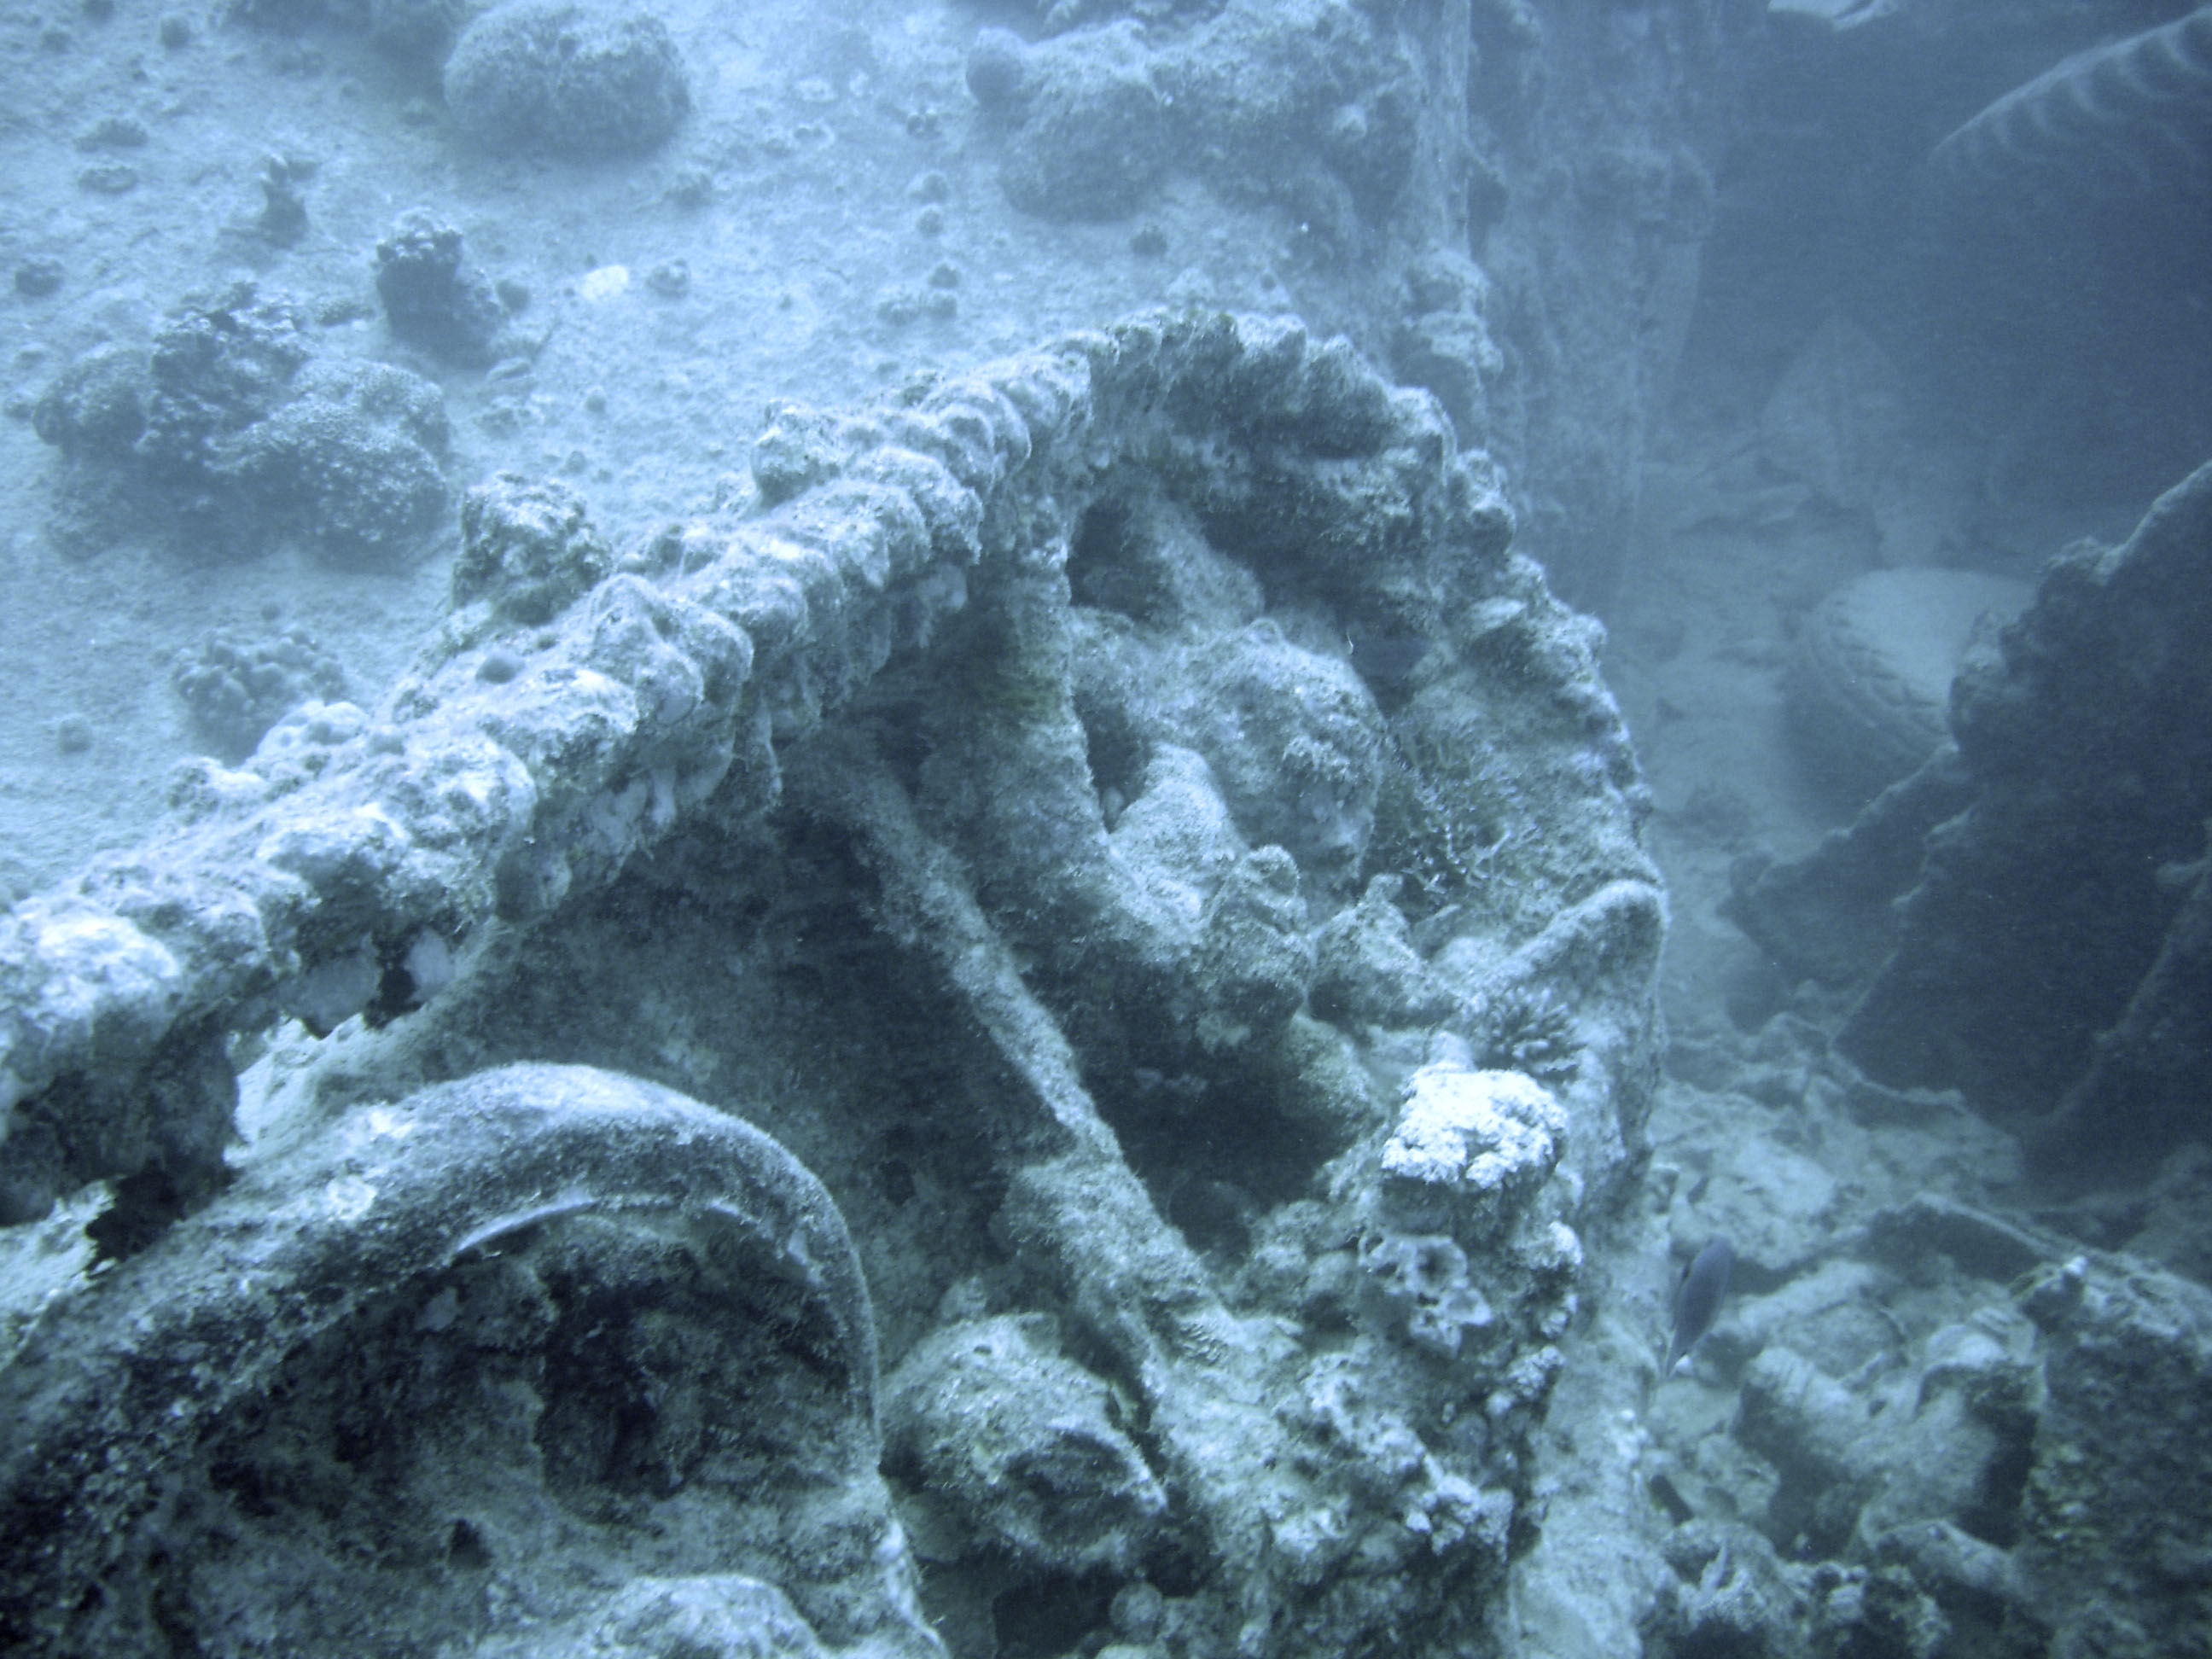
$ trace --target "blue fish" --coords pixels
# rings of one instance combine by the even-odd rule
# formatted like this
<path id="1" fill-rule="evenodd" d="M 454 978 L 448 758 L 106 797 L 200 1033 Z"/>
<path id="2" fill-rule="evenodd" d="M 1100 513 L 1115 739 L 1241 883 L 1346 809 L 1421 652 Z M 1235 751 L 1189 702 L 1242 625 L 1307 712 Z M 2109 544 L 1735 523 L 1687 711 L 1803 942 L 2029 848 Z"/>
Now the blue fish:
<path id="1" fill-rule="evenodd" d="M 1671 1376 L 1697 1343 L 1710 1329 L 1727 1294 L 1735 1261 L 1733 1249 L 1725 1238 L 1716 1237 L 1703 1248 L 1685 1271 L 1675 1297 L 1674 1331 L 1662 1376 Z"/>

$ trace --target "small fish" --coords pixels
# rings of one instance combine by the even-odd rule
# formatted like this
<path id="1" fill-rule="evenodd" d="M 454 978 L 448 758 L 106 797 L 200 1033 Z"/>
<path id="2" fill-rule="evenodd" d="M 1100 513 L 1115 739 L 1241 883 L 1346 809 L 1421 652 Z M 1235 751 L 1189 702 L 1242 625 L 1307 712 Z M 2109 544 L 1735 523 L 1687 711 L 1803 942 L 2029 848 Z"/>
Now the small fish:
<path id="1" fill-rule="evenodd" d="M 1732 1248 L 1725 1238 L 1716 1237 L 1703 1248 L 1685 1271 L 1675 1297 L 1674 1331 L 1662 1376 L 1672 1376 L 1713 1323 L 1728 1291 L 1735 1260 Z"/>

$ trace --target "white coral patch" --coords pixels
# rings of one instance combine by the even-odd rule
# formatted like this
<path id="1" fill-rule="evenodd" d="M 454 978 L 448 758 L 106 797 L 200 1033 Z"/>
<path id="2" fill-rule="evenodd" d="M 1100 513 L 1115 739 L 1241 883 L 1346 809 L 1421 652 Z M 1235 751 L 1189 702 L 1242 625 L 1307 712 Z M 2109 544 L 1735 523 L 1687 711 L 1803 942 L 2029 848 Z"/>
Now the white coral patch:
<path id="1" fill-rule="evenodd" d="M 1448 1063 L 1424 1066 L 1409 1079 L 1405 1115 L 1381 1155 L 1384 1174 L 1403 1180 L 1477 1190 L 1492 1190 L 1528 1177 L 1541 1179 L 1557 1163 L 1566 1127 L 1565 1112 L 1551 1091 L 1523 1073 L 1475 1070 Z"/>
<path id="2" fill-rule="evenodd" d="M 358 1176 L 349 1176 L 337 1178 L 328 1182 L 324 1188 L 324 1199 L 333 1218 L 344 1222 L 358 1221 L 374 1207 L 378 1191 L 375 1185 Z"/>
<path id="3" fill-rule="evenodd" d="M 577 291 L 580 298 L 587 303 L 601 303 L 621 297 L 630 286 L 631 274 L 628 267 L 619 264 L 611 264 L 595 268 L 588 271 L 579 280 Z"/>
<path id="4" fill-rule="evenodd" d="M 39 1023 L 52 1029 L 81 1028 L 88 1032 L 95 1018 L 117 1022 L 117 1009 L 126 1009 L 151 1029 L 158 1024 L 181 970 L 171 951 L 123 919 L 42 897 L 27 902 L 18 910 L 35 954 L 47 970 L 36 989 Z"/>

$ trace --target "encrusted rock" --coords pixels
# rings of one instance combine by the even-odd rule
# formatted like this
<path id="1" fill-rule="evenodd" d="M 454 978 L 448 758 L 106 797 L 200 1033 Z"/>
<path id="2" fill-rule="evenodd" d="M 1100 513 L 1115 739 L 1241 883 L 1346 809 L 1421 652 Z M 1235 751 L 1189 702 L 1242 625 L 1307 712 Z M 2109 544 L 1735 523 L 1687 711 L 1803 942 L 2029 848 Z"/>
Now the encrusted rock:
<path id="1" fill-rule="evenodd" d="M 1580 1226 L 1637 1166 L 1663 907 L 1637 837 L 1638 783 L 1585 627 L 1516 556 L 1495 470 L 1459 452 L 1443 410 L 1292 319 L 1148 313 L 1012 361 L 915 384 L 762 447 L 760 495 L 640 538 L 614 568 L 566 495 L 502 480 L 474 504 L 452 613 L 380 706 L 280 724 L 245 771 L 203 762 L 179 779 L 179 822 L 0 925 L 0 1175 L 18 1217 L 98 1179 L 136 1191 L 114 1225 L 138 1261 L 230 1233 L 192 1220 L 218 1177 L 230 1072 L 289 1010 L 314 1028 L 366 1019 L 255 1074 L 254 1121 L 301 1161 L 243 1154 L 266 1224 L 367 1203 L 361 1245 L 331 1307 L 394 1297 L 388 1334 L 411 1356 L 468 1327 L 475 1305 L 392 1258 L 385 1164 L 338 1167 L 411 1069 L 548 1052 L 685 1078 L 708 1103 L 764 1115 L 840 1194 L 914 1377 L 902 1466 L 969 1495 L 921 1526 L 954 1621 L 1030 1604 L 1069 1609 L 1058 1646 L 1105 1646 L 1114 1601 L 1140 1581 L 1162 1589 L 1155 1644 L 1204 1652 L 1479 1651 L 1536 1508 L 1534 1443 L 1577 1307 Z M 662 1560 L 663 1588 L 548 1607 L 540 1634 L 554 1650 L 663 1628 L 781 1630 L 772 1584 L 832 1650 L 872 1640 L 817 1573 L 883 1587 L 903 1570 L 896 1534 L 842 1526 L 874 1500 L 829 1424 L 766 1444 L 687 1382 L 681 1359 L 772 1329 L 782 1346 L 728 1368 L 803 1403 L 850 1371 L 834 1299 L 806 1301 L 818 1240 L 758 1255 L 673 1222 L 603 1228 L 589 1207 L 496 1235 L 499 1263 L 596 1285 L 599 1243 L 639 1267 L 527 1399 L 551 1526 L 618 1509 L 631 1541 L 738 1475 L 768 1492 L 781 1546 Z M 1318 929 L 1397 862 L 1359 820 L 1383 769 L 1419 778 L 1441 842 L 1487 850 L 1401 934 L 1458 1010 L 1510 985 L 1551 988 L 1574 1007 L 1580 1060 L 1558 1089 L 1478 1068 L 1463 1037 L 1340 1029 L 1304 1012 Z M 570 1559 L 520 1523 L 447 1505 L 433 1540 L 434 1586 L 394 1617 L 438 1617 L 494 1561 Z M 535 1192 L 525 1216 L 597 1181 L 582 1148 L 549 1165 L 521 1133 L 454 1159 L 469 1193 Z M 1482 1106 L 1394 1151 L 1386 1100 L 1427 1057 Z M 1340 642 L 1411 631 L 1437 648 L 1388 720 Z M 665 1267 L 752 1285 L 764 1309 L 691 1324 Z M 392 1491 L 381 1466 L 293 1513 L 339 1532 Z M 317 1395 L 240 1381 L 293 1433 Z M 532 1331 L 422 1387 L 545 1352 Z M 403 1139 L 436 1150 L 458 1101 L 438 1093 Z M 87 1317 L 135 1319 L 113 1273 L 89 1281 Z M 263 1454 L 228 1415 L 211 1429 L 231 1468 Z M 434 1408 L 405 1443 L 450 1466 Z M 191 1455 L 166 1440 L 141 1449 L 191 1484 Z M 262 1293 L 222 1261 L 224 1296 Z"/>
<path id="2" fill-rule="evenodd" d="M 250 753 L 266 731 L 285 713 L 312 699 L 333 700 L 344 694 L 344 676 L 341 665 L 304 629 L 292 629 L 261 636 L 238 630 L 218 630 L 197 647 L 179 653 L 172 665 L 171 683 L 190 712 L 194 726 L 220 757 L 234 761 Z"/>
<path id="3" fill-rule="evenodd" d="M 494 150 L 533 150 L 579 160 L 614 159 L 650 151 L 672 135 L 690 108 L 688 77 L 675 44 L 658 14 L 635 5 L 585 6 L 566 0 L 507 0 L 477 16 L 461 33 L 444 68 L 444 96 L 459 125 L 478 143 Z"/>
<path id="4" fill-rule="evenodd" d="M 877 1471 L 875 1333 L 857 1259 L 829 1194 L 780 1144 L 740 1121 L 653 1085 L 589 1069 L 520 1066 L 484 1073 L 347 1115 L 307 1142 L 258 1161 L 228 1194 L 105 1277 L 46 1309 L 40 1330 L 0 1367 L 10 1436 L 0 1459 L 0 1628 L 24 1651 L 149 1651 L 185 1640 L 216 1646 L 244 1626 L 297 1654 L 347 1654 L 381 1642 L 505 1641 L 572 1619 L 682 1627 L 671 1601 L 713 1608 L 724 1629 L 786 1633 L 777 1652 L 813 1652 L 816 1639 L 919 1659 L 943 1651 L 916 1611 L 910 1570 Z M 485 1590 L 528 1567 L 538 1587 L 524 1603 Z M 728 1576 L 686 1589 L 685 1569 Z"/>
<path id="5" fill-rule="evenodd" d="M 387 559 L 410 551 L 442 520 L 450 501 L 442 469 L 449 439 L 441 394 L 429 381 L 389 365 L 319 357 L 304 311 L 288 297 L 244 283 L 183 306 L 166 320 L 146 354 L 101 347 L 62 371 L 34 407 L 33 422 L 41 437 L 83 465 L 64 476 L 65 489 L 104 493 L 112 520 L 148 520 L 204 553 L 228 543 L 251 551 L 295 533 L 343 560 Z"/>
<path id="6" fill-rule="evenodd" d="M 613 570 L 613 554 L 589 521 L 582 501 L 560 483 L 501 474 L 468 492 L 461 513 L 461 548 L 453 567 L 451 592 L 455 606 L 466 610 L 481 607 L 495 626 L 535 625 L 546 623 Z"/>
<path id="7" fill-rule="evenodd" d="M 1474 1071 L 1447 1061 L 1423 1067 L 1408 1080 L 1404 1113 L 1382 1152 L 1381 1166 L 1391 1208 L 1408 1222 L 1431 1214 L 1444 1218 L 1495 1214 L 1549 1175 L 1560 1158 L 1568 1123 L 1552 1092 L 1522 1073 Z"/>
<path id="8" fill-rule="evenodd" d="M 463 365 L 480 366 L 491 359 L 494 341 L 505 321 L 505 311 L 489 278 L 465 259 L 462 232 L 422 209 L 404 214 L 375 249 L 377 290 L 394 335 Z"/>
<path id="9" fill-rule="evenodd" d="M 919 1498 L 950 1510 L 981 1549 L 1004 1550 L 1034 1565 L 1073 1572 L 1134 1567 L 1165 1515 L 1166 1495 L 1124 1425 L 1125 1408 L 1110 1385 L 1061 1355 L 1046 1319 L 1003 1316 L 951 1324 L 935 1332 L 903 1361 L 885 1383 L 885 1449 L 896 1479 L 903 1474 Z"/>
<path id="10" fill-rule="evenodd" d="M 1844 1052 L 1887 1085 L 1963 1085 L 1975 1104 L 2010 1121 L 2040 1109 L 2053 1114 L 2038 1144 L 2050 1170 L 2069 1176 L 2129 1161 L 2147 1168 L 2179 1142 L 2202 1134 L 2204 1081 L 2212 1075 L 2212 1006 L 2203 968 L 2212 958 L 2212 884 L 2205 881 L 2206 823 L 2212 812 L 2212 661 L 2195 643 L 2212 624 L 2212 467 L 2203 466 L 2159 499 L 2123 547 L 2079 544 L 2052 563 L 2027 611 L 1958 682 L 1952 705 L 1962 775 L 1945 821 L 1925 832 L 1921 861 L 1891 866 L 1911 886 L 1893 951 L 1875 975 L 1838 1041 Z"/>

